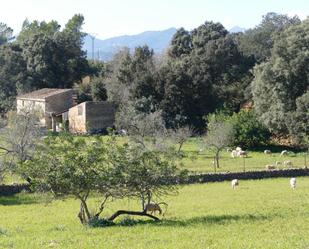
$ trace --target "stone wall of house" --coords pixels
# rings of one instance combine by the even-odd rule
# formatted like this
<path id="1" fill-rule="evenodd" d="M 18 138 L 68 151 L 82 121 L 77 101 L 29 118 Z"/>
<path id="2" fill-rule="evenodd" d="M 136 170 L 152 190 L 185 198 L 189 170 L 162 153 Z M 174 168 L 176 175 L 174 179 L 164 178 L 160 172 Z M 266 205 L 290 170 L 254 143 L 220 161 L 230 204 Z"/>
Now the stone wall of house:
<path id="1" fill-rule="evenodd" d="M 114 105 L 110 102 L 104 101 L 106 102 L 95 102 L 89 101 L 91 102 L 86 102 L 86 121 L 87 131 L 91 133 L 92 132 L 99 132 L 104 130 L 109 127 L 113 127 L 114 126 L 115 118 L 115 109 Z"/>
<path id="2" fill-rule="evenodd" d="M 17 113 L 21 112 L 24 109 L 29 109 L 27 108 L 33 109 L 41 114 L 40 122 L 44 127 L 46 124 L 46 119 L 44 114 L 45 112 L 45 102 L 42 98 L 42 100 L 28 99 L 17 99 L 16 103 L 17 109 Z"/>
<path id="3" fill-rule="evenodd" d="M 68 116 L 69 124 L 69 128 L 70 132 L 75 133 L 85 133 L 87 132 L 86 125 L 86 111 L 85 106 L 86 108 L 86 102 L 85 102 L 83 103 L 82 103 L 69 109 Z"/>
<path id="4" fill-rule="evenodd" d="M 45 110 L 45 101 L 43 100 L 39 100 L 21 99 L 17 99 L 17 112 L 21 111 L 22 109 L 29 108 L 34 108 L 40 111 L 44 112 Z"/>

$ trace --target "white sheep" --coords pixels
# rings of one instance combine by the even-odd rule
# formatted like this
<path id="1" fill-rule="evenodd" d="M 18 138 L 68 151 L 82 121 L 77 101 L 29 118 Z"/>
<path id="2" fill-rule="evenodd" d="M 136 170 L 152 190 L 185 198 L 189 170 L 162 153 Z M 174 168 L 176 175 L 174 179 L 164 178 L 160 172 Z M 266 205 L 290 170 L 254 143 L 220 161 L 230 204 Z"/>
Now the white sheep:
<path id="1" fill-rule="evenodd" d="M 293 167 L 293 165 L 291 161 L 284 161 L 283 163 L 285 167 Z"/>
<path id="2" fill-rule="evenodd" d="M 127 136 L 127 131 L 124 129 L 122 129 L 119 131 L 120 135 L 125 136 Z"/>
<path id="3" fill-rule="evenodd" d="M 238 151 L 237 156 L 240 157 L 247 157 L 247 153 L 248 152 L 244 151 L 240 150 L 242 151 Z"/>
<path id="4" fill-rule="evenodd" d="M 280 154 L 280 156 L 284 156 L 288 155 L 288 151 L 287 150 L 283 150 Z"/>
<path id="5" fill-rule="evenodd" d="M 290 181 L 290 185 L 292 189 L 295 189 L 296 187 L 296 178 L 291 178 Z"/>
<path id="6" fill-rule="evenodd" d="M 234 179 L 231 181 L 231 185 L 234 190 L 236 187 L 237 185 L 238 187 L 239 183 L 238 179 Z"/>
<path id="7" fill-rule="evenodd" d="M 282 165 L 282 162 L 278 161 L 275 162 L 276 166 L 278 166 Z"/>
<path id="8" fill-rule="evenodd" d="M 236 150 L 232 150 L 231 155 L 232 158 L 234 158 L 238 156 L 238 152 Z"/>
<path id="9" fill-rule="evenodd" d="M 242 151 L 242 148 L 240 147 L 236 147 L 236 149 L 234 150 L 238 151 Z"/>
<path id="10" fill-rule="evenodd" d="M 272 151 L 271 153 L 271 150 L 264 150 L 264 154 L 271 155 Z"/>
<path id="11" fill-rule="evenodd" d="M 274 170 L 277 168 L 275 166 L 270 164 L 271 165 L 267 165 L 265 166 L 266 170 Z"/>

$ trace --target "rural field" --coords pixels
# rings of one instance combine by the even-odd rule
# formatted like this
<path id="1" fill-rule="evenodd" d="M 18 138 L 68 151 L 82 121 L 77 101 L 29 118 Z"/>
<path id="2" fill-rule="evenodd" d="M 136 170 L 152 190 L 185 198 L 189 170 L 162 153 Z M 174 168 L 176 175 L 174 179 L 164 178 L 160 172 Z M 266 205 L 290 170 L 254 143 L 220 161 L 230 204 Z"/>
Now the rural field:
<path id="1" fill-rule="evenodd" d="M 283 163 L 276 168 L 279 169 L 286 169 L 283 165 L 284 161 L 291 161 L 293 164 L 293 168 L 303 168 L 306 163 L 309 167 L 309 158 L 307 154 L 303 152 L 293 152 L 293 150 L 289 150 L 289 154 L 286 156 L 280 156 L 281 151 L 285 149 L 285 147 L 268 147 L 251 150 L 248 150 L 248 158 L 231 158 L 230 152 L 228 152 L 224 149 L 220 154 L 220 168 L 216 169 L 216 172 L 242 172 L 244 169 L 244 165 L 246 171 L 250 171 L 265 170 L 265 165 L 270 164 L 274 164 L 278 161 Z M 183 158 L 179 162 L 179 167 L 195 173 L 214 173 L 214 169 L 213 160 L 214 152 L 204 149 L 199 139 L 195 138 L 191 138 L 182 147 Z M 6 175 L 4 179 L 4 184 L 9 184 L 13 182 L 24 182 L 18 175 Z M 270 155 L 266 155 L 263 153 L 264 149 L 270 149 L 274 152 Z M 127 141 L 127 138 L 123 137 L 118 137 L 119 144 Z M 200 151 L 201 147 L 203 151 Z"/>
<path id="2" fill-rule="evenodd" d="M 242 181 L 236 190 L 232 190 L 229 182 L 188 185 L 181 187 L 179 195 L 170 197 L 164 199 L 169 205 L 164 217 L 158 222 L 147 220 L 140 221 L 124 220 L 120 217 L 114 226 L 101 228 L 91 228 L 82 226 L 76 216 L 79 206 L 78 201 L 72 198 L 48 202 L 46 197 L 34 194 L 20 194 L 13 197 L 0 197 L 0 248 L 107 248 L 200 248 L 220 249 L 225 248 L 272 248 L 288 249 L 293 248 L 309 248 L 309 177 L 297 178 L 297 186 L 295 190 L 290 189 L 288 178 Z M 138 209 L 137 202 L 123 200 L 109 204 L 103 216 L 111 213 L 118 208 L 128 209 Z M 97 200 L 91 199 L 93 205 Z"/>
<path id="3" fill-rule="evenodd" d="M 282 163 L 285 161 L 290 161 L 293 163 L 293 167 L 300 168 L 305 166 L 305 159 L 308 167 L 308 159 L 305 158 L 305 152 L 294 152 L 290 150 L 288 156 L 280 156 L 281 151 L 285 149 L 284 147 L 280 147 L 266 146 L 266 147 L 253 150 L 248 150 L 248 157 L 244 159 L 244 158 L 231 158 L 231 153 L 224 150 L 220 153 L 220 167 L 216 172 L 238 172 L 243 171 L 244 167 L 244 160 L 245 160 L 245 171 L 265 170 L 265 165 L 270 164 L 275 164 L 276 160 Z M 207 150 L 203 150 L 199 153 L 199 149 L 203 147 L 201 143 L 196 139 L 191 139 L 183 145 L 183 150 L 186 156 L 182 159 L 183 167 L 191 171 L 198 172 L 214 172 L 214 168 L 213 163 L 214 152 Z M 271 149 L 272 153 L 271 155 L 266 155 L 263 153 L 264 149 Z M 277 169 L 284 169 L 284 165 L 280 165 Z"/>

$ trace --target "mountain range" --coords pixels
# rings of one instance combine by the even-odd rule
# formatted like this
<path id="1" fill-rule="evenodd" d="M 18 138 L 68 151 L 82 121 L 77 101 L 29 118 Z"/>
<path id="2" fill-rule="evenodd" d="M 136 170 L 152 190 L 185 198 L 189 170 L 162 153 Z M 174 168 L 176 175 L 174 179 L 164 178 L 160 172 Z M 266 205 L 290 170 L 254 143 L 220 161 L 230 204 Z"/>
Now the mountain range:
<path id="1" fill-rule="evenodd" d="M 148 31 L 135 35 L 127 35 L 115 37 L 103 40 L 93 37 L 93 38 L 89 35 L 86 36 L 84 42 L 83 50 L 87 51 L 87 57 L 91 59 L 94 56 L 95 59 L 106 61 L 111 60 L 114 54 L 120 49 L 124 47 L 128 47 L 132 52 L 136 46 L 140 46 L 147 45 L 154 50 L 155 53 L 162 53 L 166 49 L 167 49 L 173 36 L 177 30 L 176 28 L 170 28 L 165 30 L 159 31 Z M 240 32 L 244 32 L 246 29 L 236 26 L 229 30 L 231 33 Z M 94 46 L 94 52 L 92 55 L 92 41 Z"/>

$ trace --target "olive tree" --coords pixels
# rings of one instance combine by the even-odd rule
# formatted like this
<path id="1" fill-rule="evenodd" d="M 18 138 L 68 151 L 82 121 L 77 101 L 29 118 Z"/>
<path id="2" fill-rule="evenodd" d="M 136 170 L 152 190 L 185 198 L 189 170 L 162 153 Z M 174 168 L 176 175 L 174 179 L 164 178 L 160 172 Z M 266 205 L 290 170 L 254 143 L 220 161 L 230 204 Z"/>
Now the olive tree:
<path id="1" fill-rule="evenodd" d="M 172 141 L 178 145 L 177 152 L 179 154 L 184 144 L 188 139 L 194 135 L 194 130 L 192 127 L 188 126 L 183 126 L 185 127 L 179 127 L 174 129 L 170 129 L 168 132 L 169 137 Z"/>
<path id="2" fill-rule="evenodd" d="M 215 168 L 219 168 L 219 155 L 222 150 L 223 149 L 229 145 L 230 145 L 232 140 L 234 136 L 234 132 L 232 124 L 231 124 L 225 120 L 218 118 L 217 119 L 215 115 L 210 115 L 208 122 L 207 132 L 205 137 L 204 140 L 205 145 L 211 149 L 214 150 L 215 154 L 214 158 Z"/>
<path id="3" fill-rule="evenodd" d="M 38 110 L 25 108 L 19 111 L 18 113 L 14 112 L 10 112 L 8 115 L 8 119 L 1 119 L 0 135 L 1 143 L 0 147 L 1 165 L 3 170 L 9 171 L 13 173 L 19 173 L 19 166 L 32 157 L 36 146 L 42 136 L 42 130 L 39 124 L 39 116 L 40 114 Z M 25 180 L 29 180 L 26 175 L 21 174 Z"/>
<path id="4" fill-rule="evenodd" d="M 24 172 L 30 176 L 33 187 L 37 190 L 51 191 L 55 197 L 60 197 L 72 195 L 80 201 L 80 209 L 78 216 L 83 224 L 86 224 L 93 218 L 100 215 L 104 208 L 104 204 L 110 196 L 114 195 L 113 190 L 117 188 L 117 182 L 115 181 L 114 168 L 109 162 L 107 157 L 109 148 L 109 142 L 105 142 L 101 137 L 92 137 L 90 140 L 85 137 L 77 137 L 67 134 L 57 136 L 48 136 L 42 144 L 38 148 L 33 158 L 27 161 L 24 168 Z M 94 214 L 90 212 L 87 201 L 92 191 L 98 191 L 103 197 L 98 212 Z"/>
<path id="5" fill-rule="evenodd" d="M 154 151 L 145 150 L 142 146 L 130 144 L 126 146 L 124 157 L 126 164 L 122 169 L 123 175 L 125 176 L 123 179 L 124 185 L 126 189 L 125 196 L 128 198 L 138 199 L 141 203 L 141 211 L 138 212 L 134 211 L 119 210 L 110 217 L 109 220 L 113 220 L 118 216 L 122 214 L 148 216 L 156 220 L 159 218 L 147 214 L 146 205 L 152 202 L 156 202 L 164 196 L 177 193 L 178 185 L 186 176 L 186 171 L 182 171 L 177 168 L 175 162 L 161 154 Z"/>
<path id="6" fill-rule="evenodd" d="M 142 201 L 142 207 L 140 211 L 124 210 L 120 209 L 106 220 L 112 221 L 121 214 L 132 215 L 147 216 L 156 220 L 159 219 L 147 213 L 145 207 L 145 203 L 149 203 L 155 197 L 159 197 L 176 192 L 177 186 L 177 182 L 182 178 L 184 174 L 178 170 L 174 163 L 156 152 L 146 150 L 142 146 L 138 146 L 133 144 L 118 144 L 113 135 L 107 138 L 97 136 L 89 137 L 77 137 L 67 134 L 57 136 L 48 136 L 45 140 L 43 144 L 39 146 L 34 156 L 25 163 L 23 167 L 25 174 L 29 175 L 33 187 L 38 190 L 50 191 L 56 197 L 73 196 L 80 201 L 80 208 L 78 216 L 82 224 L 89 224 L 94 220 L 98 220 L 100 215 L 104 210 L 109 200 L 120 198 L 138 199 Z M 101 202 L 97 208 L 97 212 L 91 213 L 88 202 L 90 196 L 95 193 L 101 197 Z"/>
<path id="7" fill-rule="evenodd" d="M 157 110 L 153 104 L 151 98 L 143 98 L 133 101 L 128 101 L 128 103 L 120 108 L 117 114 L 116 119 L 116 127 L 119 129 L 125 129 L 129 137 L 132 142 L 140 145 L 144 148 L 150 149 L 154 149 L 157 144 L 163 141 L 167 134 L 164 120 L 163 119 L 161 110 Z"/>

